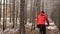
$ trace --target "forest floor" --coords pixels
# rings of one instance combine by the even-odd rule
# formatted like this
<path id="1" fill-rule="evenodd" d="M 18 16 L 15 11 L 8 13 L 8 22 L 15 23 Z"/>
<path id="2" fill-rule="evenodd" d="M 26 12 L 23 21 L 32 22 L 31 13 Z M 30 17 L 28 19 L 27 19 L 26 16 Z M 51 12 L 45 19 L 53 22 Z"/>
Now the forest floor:
<path id="1" fill-rule="evenodd" d="M 59 34 L 58 28 L 57 27 L 52 20 L 49 20 L 50 24 L 50 26 L 46 26 L 46 34 Z M 28 34 L 39 34 L 39 29 L 36 27 L 35 26 L 35 30 L 31 30 L 32 26 L 31 28 L 31 23 L 29 23 L 25 25 L 25 33 Z M 0 31 L 0 34 L 19 34 L 19 27 L 14 27 L 16 28 L 6 28 L 4 32 Z M 1 31 L 3 29 L 1 28 L 0 28 Z M 2 27 L 1 25 L 0 27 Z"/>

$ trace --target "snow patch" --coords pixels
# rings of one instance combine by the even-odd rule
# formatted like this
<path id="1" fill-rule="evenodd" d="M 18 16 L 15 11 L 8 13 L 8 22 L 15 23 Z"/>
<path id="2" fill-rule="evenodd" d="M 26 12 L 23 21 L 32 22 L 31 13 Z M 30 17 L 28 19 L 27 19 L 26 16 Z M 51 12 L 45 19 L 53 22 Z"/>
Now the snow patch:
<path id="1" fill-rule="evenodd" d="M 58 27 L 54 26 L 48 26 L 47 29 L 56 29 Z"/>

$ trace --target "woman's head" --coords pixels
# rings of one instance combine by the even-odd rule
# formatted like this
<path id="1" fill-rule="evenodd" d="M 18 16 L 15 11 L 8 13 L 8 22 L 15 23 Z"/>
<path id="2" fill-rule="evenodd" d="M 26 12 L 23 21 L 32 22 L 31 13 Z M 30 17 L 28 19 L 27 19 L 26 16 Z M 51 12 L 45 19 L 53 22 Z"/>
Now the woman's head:
<path id="1" fill-rule="evenodd" d="M 41 13 L 46 13 L 43 11 L 41 11 Z"/>

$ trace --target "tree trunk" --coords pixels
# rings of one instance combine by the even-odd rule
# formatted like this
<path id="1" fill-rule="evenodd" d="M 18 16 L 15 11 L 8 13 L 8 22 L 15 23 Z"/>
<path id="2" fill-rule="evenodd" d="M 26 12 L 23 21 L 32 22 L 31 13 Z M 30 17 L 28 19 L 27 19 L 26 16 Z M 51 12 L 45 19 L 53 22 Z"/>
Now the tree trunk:
<path id="1" fill-rule="evenodd" d="M 22 34 L 21 33 L 24 34 L 25 34 L 25 30 L 24 19 L 24 12 L 25 0 L 21 0 L 20 9 L 20 28 L 19 32 L 21 32 L 18 34 Z"/>
<path id="2" fill-rule="evenodd" d="M 16 27 L 17 25 L 18 15 L 18 11 L 19 7 L 17 2 L 16 9 Z"/>
<path id="3" fill-rule="evenodd" d="M 33 6 L 32 10 L 33 8 L 32 13 L 32 29 L 35 30 L 35 24 L 36 12 L 36 0 L 34 0 L 33 5 Z"/>
<path id="4" fill-rule="evenodd" d="M 10 24 L 11 22 L 11 15 L 12 17 L 11 10 L 11 3 L 9 9 L 10 7 Z M 10 0 L 10 4 L 11 2 L 11 0 Z"/>
<path id="5" fill-rule="evenodd" d="M 26 25 L 27 22 L 27 0 L 25 0 L 25 4 L 24 11 L 24 21 Z"/>
<path id="6" fill-rule="evenodd" d="M 2 6 L 0 1 L 0 3 L 0 23 L 1 21 L 1 8 Z"/>
<path id="7" fill-rule="evenodd" d="M 12 28 L 14 28 L 15 22 L 15 0 L 13 0 L 13 6 L 12 17 L 13 24 Z"/>
<path id="8" fill-rule="evenodd" d="M 41 0 L 37 0 L 36 7 L 37 5 L 37 17 L 39 15 L 40 11 L 40 6 L 41 6 L 40 3 L 41 5 Z M 43 8 L 41 8 L 41 9 L 42 9 Z"/>
<path id="9" fill-rule="evenodd" d="M 5 30 L 6 26 L 6 21 L 5 18 L 6 20 L 5 16 L 6 18 L 5 10 L 6 6 L 5 5 L 5 1 L 7 0 L 2 1 L 4 2 L 3 5 L 3 32 Z"/>

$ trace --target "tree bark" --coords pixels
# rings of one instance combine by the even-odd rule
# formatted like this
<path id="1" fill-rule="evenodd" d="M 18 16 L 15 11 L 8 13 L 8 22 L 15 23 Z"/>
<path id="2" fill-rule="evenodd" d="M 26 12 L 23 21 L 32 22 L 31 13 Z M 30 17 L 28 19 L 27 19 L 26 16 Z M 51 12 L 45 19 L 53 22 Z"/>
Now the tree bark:
<path id="1" fill-rule="evenodd" d="M 13 0 L 13 6 L 12 17 L 13 24 L 12 28 L 14 28 L 15 22 L 15 0 Z"/>
<path id="2" fill-rule="evenodd" d="M 6 8 L 5 3 L 6 0 L 2 1 L 4 2 L 3 5 L 3 32 L 5 30 L 6 26 L 6 19 L 5 21 L 6 17 L 5 19 L 6 16 L 5 11 L 6 13 L 5 8 Z"/>
<path id="3" fill-rule="evenodd" d="M 24 12 L 24 21 L 26 25 L 27 22 L 27 0 L 25 0 Z"/>
<path id="4" fill-rule="evenodd" d="M 1 21 L 1 11 L 2 3 L 0 1 L 0 23 Z"/>
<path id="5" fill-rule="evenodd" d="M 40 6 L 41 2 L 41 0 L 37 0 L 36 7 L 37 5 L 37 17 L 39 15 L 40 11 L 41 4 Z"/>
<path id="6" fill-rule="evenodd" d="M 10 24 L 11 22 L 11 15 L 12 17 L 11 10 L 11 3 L 9 9 L 10 7 Z M 11 2 L 11 0 L 10 0 L 10 4 Z"/>
<path id="7" fill-rule="evenodd" d="M 20 9 L 20 27 L 19 32 L 21 32 L 18 34 L 22 34 L 21 33 L 24 34 L 25 34 L 25 30 L 24 19 L 24 12 L 25 0 L 21 0 Z"/>
<path id="8" fill-rule="evenodd" d="M 32 30 L 35 30 L 35 24 L 36 12 L 36 0 L 34 0 L 32 10 L 33 8 L 32 13 Z"/>

